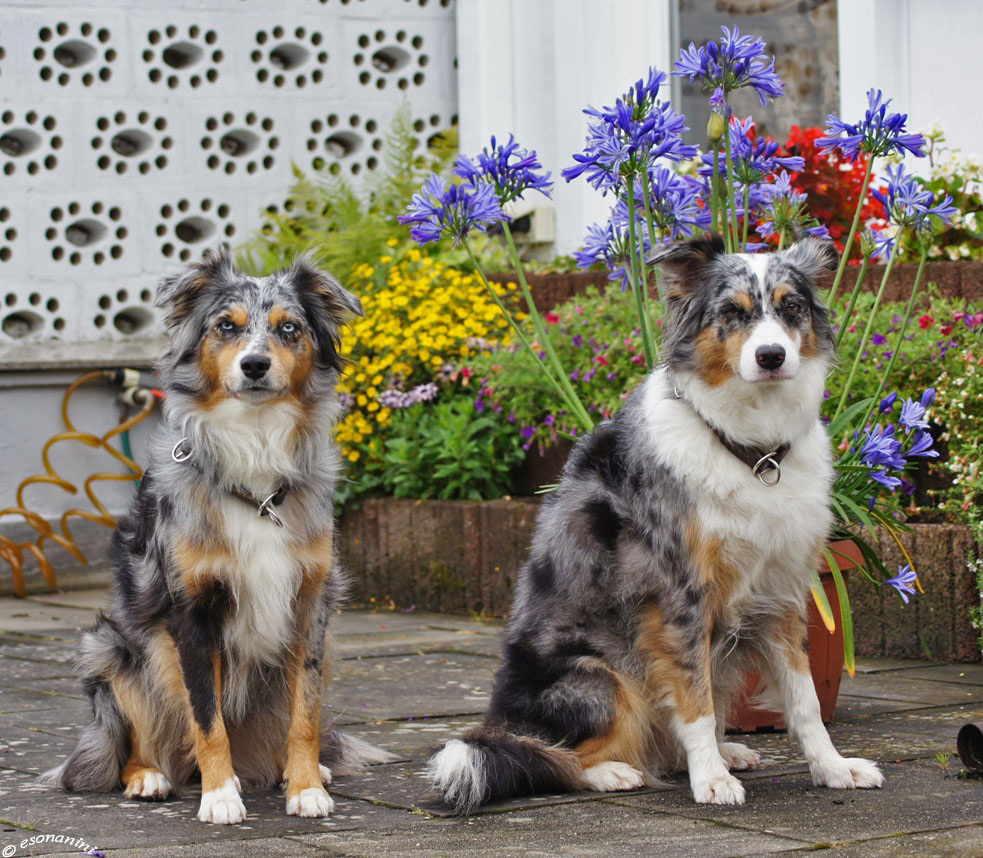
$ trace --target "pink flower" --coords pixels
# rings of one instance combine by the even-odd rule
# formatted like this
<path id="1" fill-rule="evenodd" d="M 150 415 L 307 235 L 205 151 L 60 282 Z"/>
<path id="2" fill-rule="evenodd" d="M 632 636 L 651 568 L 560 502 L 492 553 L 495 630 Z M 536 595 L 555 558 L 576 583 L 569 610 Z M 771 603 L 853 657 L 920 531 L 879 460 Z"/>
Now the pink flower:
<path id="1" fill-rule="evenodd" d="M 559 324 L 559 317 L 556 313 L 550 312 L 545 313 L 545 319 L 547 323 L 554 324 Z"/>

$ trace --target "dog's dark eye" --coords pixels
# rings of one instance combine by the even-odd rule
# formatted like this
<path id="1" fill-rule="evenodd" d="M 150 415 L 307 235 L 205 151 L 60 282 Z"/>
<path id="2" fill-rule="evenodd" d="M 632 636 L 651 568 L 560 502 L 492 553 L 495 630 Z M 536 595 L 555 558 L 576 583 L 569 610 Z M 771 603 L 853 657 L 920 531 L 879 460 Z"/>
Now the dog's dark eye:
<path id="1" fill-rule="evenodd" d="M 726 321 L 733 322 L 740 322 L 748 319 L 749 314 L 745 308 L 733 302 L 729 302 L 722 307 L 721 314 Z"/>
<path id="2" fill-rule="evenodd" d="M 803 313 L 804 309 L 804 305 L 798 300 L 789 300 L 784 303 L 784 310 L 791 315 L 799 315 Z"/>
<path id="3" fill-rule="evenodd" d="M 224 333 L 231 333 L 237 330 L 237 325 L 232 321 L 228 319 L 225 319 L 220 321 L 217 325 L 218 330 Z"/>

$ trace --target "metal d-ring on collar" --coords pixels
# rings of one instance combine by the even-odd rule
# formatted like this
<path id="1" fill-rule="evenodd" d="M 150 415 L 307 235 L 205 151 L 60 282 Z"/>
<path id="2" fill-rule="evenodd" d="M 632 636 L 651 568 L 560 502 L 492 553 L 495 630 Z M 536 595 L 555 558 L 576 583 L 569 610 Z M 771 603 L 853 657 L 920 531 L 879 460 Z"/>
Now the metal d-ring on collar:
<path id="1" fill-rule="evenodd" d="M 732 441 L 715 427 L 704 419 L 690 402 L 682 396 L 677 385 L 673 384 L 673 396 L 678 400 L 685 402 L 700 416 L 725 448 L 733 455 L 748 466 L 754 475 L 764 486 L 771 487 L 777 486 L 781 479 L 781 463 L 791 446 L 787 442 L 768 452 L 745 445 L 738 444 Z M 774 479 L 766 478 L 765 474 L 774 473 Z"/>
<path id="2" fill-rule="evenodd" d="M 776 459 L 778 452 L 777 450 L 766 454 L 759 459 L 752 468 L 752 472 L 763 485 L 770 487 L 776 486 L 781 481 L 781 467 L 780 460 Z M 765 479 L 764 474 L 774 472 L 775 476 L 773 481 L 769 481 Z"/>
<path id="3" fill-rule="evenodd" d="M 174 446 L 171 452 L 171 457 L 174 462 L 181 464 L 189 460 L 192 455 L 192 447 L 190 441 L 187 437 L 182 437 Z"/>
<path id="4" fill-rule="evenodd" d="M 228 492 L 240 500 L 257 509 L 258 518 L 268 517 L 271 522 L 278 527 L 284 527 L 282 519 L 278 516 L 273 507 L 281 504 L 289 491 L 289 486 L 283 484 L 261 501 L 256 500 L 252 495 L 237 486 Z M 193 448 L 189 438 L 183 437 L 172 448 L 171 457 L 174 462 L 182 464 L 190 460 L 193 453 Z"/>

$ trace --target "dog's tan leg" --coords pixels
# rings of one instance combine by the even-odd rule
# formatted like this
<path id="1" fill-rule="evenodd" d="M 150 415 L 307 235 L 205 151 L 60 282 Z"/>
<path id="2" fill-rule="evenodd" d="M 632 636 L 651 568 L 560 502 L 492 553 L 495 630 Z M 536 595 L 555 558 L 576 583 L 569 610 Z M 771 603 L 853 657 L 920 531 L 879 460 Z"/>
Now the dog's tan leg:
<path id="1" fill-rule="evenodd" d="M 656 701 L 672 710 L 670 728 L 685 752 L 692 792 L 697 803 L 743 804 L 745 796 L 742 783 L 731 775 L 718 747 L 711 681 L 709 634 L 664 621 L 662 612 L 654 606 L 645 615 L 640 636 L 640 645 L 648 660 L 648 682 Z"/>
<path id="2" fill-rule="evenodd" d="M 286 814 L 307 817 L 325 817 L 333 811 L 333 802 L 322 784 L 322 774 L 319 762 L 320 732 L 320 708 L 324 659 L 323 626 L 315 620 L 314 613 L 323 608 L 319 604 L 325 578 L 323 574 L 306 575 L 298 594 L 296 635 L 288 666 L 288 689 L 290 705 L 290 718 L 287 742 L 287 759 L 284 775 L 286 783 Z"/>
<path id="3" fill-rule="evenodd" d="M 202 795 L 198 816 L 200 821 L 227 824 L 242 822 L 246 813 L 239 794 L 239 785 L 233 769 L 229 740 L 222 715 L 221 698 L 221 658 L 219 652 L 214 652 L 211 658 L 211 683 L 212 707 L 208 706 L 202 697 L 207 691 L 205 682 L 197 681 L 194 689 L 189 688 L 192 713 L 192 729 L 196 758 L 201 775 Z M 185 678 L 186 684 L 189 678 L 186 672 Z"/>
<path id="4" fill-rule="evenodd" d="M 818 699 L 811 675 L 806 643 L 807 635 L 804 617 L 798 612 L 785 616 L 762 647 L 764 656 L 763 673 L 773 682 L 781 697 L 786 721 L 790 735 L 795 736 L 809 765 L 813 781 L 816 785 L 834 788 L 875 788 L 883 785 L 884 777 L 874 762 L 860 758 L 844 758 L 836 751 L 822 722 Z"/>
<path id="5" fill-rule="evenodd" d="M 164 774 L 156 767 L 149 763 L 146 747 L 135 727 L 131 733 L 131 754 L 122 772 L 122 779 L 125 786 L 125 795 L 129 798 L 138 798 L 148 800 L 164 800 L 170 794 L 171 785 Z"/>
<path id="6" fill-rule="evenodd" d="M 604 733 L 586 740 L 574 749 L 581 766 L 584 788 L 603 792 L 632 790 L 642 787 L 645 782 L 644 772 L 647 768 L 647 758 L 652 736 L 651 712 L 642 692 L 633 681 L 626 677 L 611 672 L 614 684 L 613 715 L 610 725 Z"/>
<path id="7" fill-rule="evenodd" d="M 167 778 L 153 762 L 154 757 L 151 738 L 153 721 L 145 695 L 139 683 L 125 678 L 116 677 L 111 682 L 113 692 L 121 708 L 131 725 L 131 747 L 129 757 L 121 773 L 126 797 L 150 800 L 163 800 L 170 794 L 172 787 Z"/>

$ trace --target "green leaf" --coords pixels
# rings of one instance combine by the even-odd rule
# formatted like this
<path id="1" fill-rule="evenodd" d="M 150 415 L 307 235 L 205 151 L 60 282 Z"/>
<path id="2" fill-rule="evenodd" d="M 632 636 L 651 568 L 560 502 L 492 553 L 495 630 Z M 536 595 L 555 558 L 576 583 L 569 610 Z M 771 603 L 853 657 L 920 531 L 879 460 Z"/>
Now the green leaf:
<path id="1" fill-rule="evenodd" d="M 853 679 L 856 673 L 854 634 L 849 598 L 844 580 L 838 562 L 827 546 L 824 550 L 824 555 L 835 583 L 840 604 L 840 617 L 844 640 L 844 663 L 849 674 Z"/>

